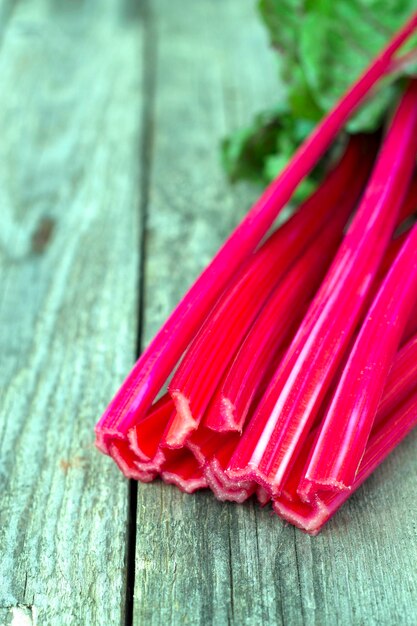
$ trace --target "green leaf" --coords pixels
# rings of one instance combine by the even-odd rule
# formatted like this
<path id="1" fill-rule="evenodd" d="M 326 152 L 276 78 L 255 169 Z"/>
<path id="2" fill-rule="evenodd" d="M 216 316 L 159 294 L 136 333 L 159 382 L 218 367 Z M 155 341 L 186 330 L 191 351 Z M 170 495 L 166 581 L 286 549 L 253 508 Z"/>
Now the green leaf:
<path id="1" fill-rule="evenodd" d="M 251 125 L 228 138 L 223 145 L 223 164 L 232 180 L 244 178 L 266 182 L 272 179 L 311 130 L 312 126 L 330 109 L 394 33 L 410 16 L 415 9 L 415 0 L 258 0 L 260 14 L 268 30 L 271 43 L 277 51 L 280 78 L 284 83 L 284 99 L 276 109 L 257 116 Z M 347 124 L 347 130 L 352 133 L 373 131 L 380 127 L 396 102 L 402 86 L 398 78 L 417 72 L 417 60 L 388 78 Z M 417 34 L 404 46 L 404 51 L 417 49 Z"/>
<path id="2" fill-rule="evenodd" d="M 331 2 L 318 11 L 319 3 L 315 3 L 300 27 L 299 46 L 300 63 L 310 90 L 310 96 L 323 112 L 327 112 L 383 46 L 390 34 L 376 20 L 378 13 L 369 14 L 367 8 L 372 2 L 361 0 Z M 380 125 L 384 114 L 397 93 L 395 88 L 388 87 L 379 90 L 376 94 L 351 121 L 349 128 L 356 132 L 373 130 Z M 393 31 L 401 24 L 395 11 L 391 21 Z M 384 4 L 384 11 L 390 6 Z"/>
<path id="3" fill-rule="evenodd" d="M 250 127 L 239 130 L 223 140 L 222 149 L 222 161 L 225 170 L 231 180 L 248 179 L 260 182 L 265 182 L 263 169 L 266 157 L 276 151 L 277 141 L 282 129 L 280 120 L 283 114 L 279 107 L 277 110 L 264 112 L 257 116 Z"/>
<path id="4" fill-rule="evenodd" d="M 291 56 L 296 49 L 297 45 L 298 25 L 298 20 L 304 9 L 304 0 L 259 0 L 259 11 L 268 29 L 271 42 L 273 46 Z"/>
<path id="5" fill-rule="evenodd" d="M 264 184 L 271 182 L 287 163 L 300 143 L 308 136 L 314 126 L 314 122 L 301 118 L 295 118 L 288 110 L 287 106 L 283 105 L 271 111 L 267 111 L 257 116 L 251 127 L 239 130 L 224 140 L 222 147 L 222 156 L 223 166 L 232 182 L 242 179 L 250 180 Z M 302 186 L 297 194 L 297 199 L 304 198 L 307 190 L 311 190 L 314 183 L 311 181 Z"/>
<path id="6" fill-rule="evenodd" d="M 274 154 L 269 156 L 265 159 L 264 176 L 266 181 L 270 182 L 276 178 L 281 171 L 285 168 L 292 155 Z M 297 203 L 301 202 L 309 196 L 313 192 L 317 185 L 317 181 L 312 177 L 310 177 L 301 182 L 294 195 L 293 200 Z"/>

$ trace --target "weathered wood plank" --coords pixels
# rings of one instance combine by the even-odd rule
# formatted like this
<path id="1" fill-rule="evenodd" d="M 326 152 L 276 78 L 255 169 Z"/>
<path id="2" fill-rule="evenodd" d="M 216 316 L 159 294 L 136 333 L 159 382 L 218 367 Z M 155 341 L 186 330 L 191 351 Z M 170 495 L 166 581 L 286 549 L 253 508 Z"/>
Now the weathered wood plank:
<path id="1" fill-rule="evenodd" d="M 145 341 L 150 338 L 192 280 L 209 260 L 221 242 L 250 204 L 255 191 L 246 187 L 231 188 L 224 179 L 219 163 L 219 141 L 227 132 L 246 123 L 254 111 L 275 101 L 278 88 L 274 75 L 276 67 L 267 48 L 265 35 L 255 16 L 254 3 L 250 0 L 244 2 L 203 0 L 178 3 L 161 0 L 152 4 L 157 64 L 153 158 L 149 197 L 145 276 Z M 171 487 L 154 484 L 139 486 L 138 505 L 136 580 L 134 609 L 136 624 L 223 624 L 232 618 L 233 593 L 230 554 L 233 542 L 232 529 L 236 527 L 237 508 L 215 502 L 209 494 L 185 496 Z M 270 522 L 269 545 L 276 545 L 283 532 L 282 525 Z M 250 504 L 245 510 L 249 526 L 257 520 Z M 255 49 L 257 58 L 247 58 Z"/>
<path id="2" fill-rule="evenodd" d="M 319 537 L 311 538 L 282 523 L 267 510 L 260 510 L 251 503 L 244 506 L 219 504 L 207 493 L 185 496 L 172 487 L 159 484 L 139 485 L 137 520 L 136 577 L 134 613 L 136 625 L 223 624 L 250 625 L 267 624 L 332 626 L 336 624 L 415 624 L 417 620 L 417 535 L 414 509 L 417 437 L 412 436 L 351 500 Z M 145 284 L 145 340 L 150 338 L 192 279 L 205 264 L 248 205 L 250 196 L 245 188 L 230 189 L 223 180 L 218 162 L 218 141 L 231 127 L 240 125 L 273 99 L 275 69 L 268 56 L 260 27 L 255 20 L 253 0 L 207 0 L 175 2 L 160 0 L 153 3 L 157 68 L 152 167 L 149 195 Z"/>
<path id="3" fill-rule="evenodd" d="M 120 624 L 124 621 L 126 578 L 127 485 L 111 463 L 94 449 L 93 425 L 124 373 L 133 362 L 136 342 L 140 181 L 139 155 L 142 96 L 142 27 L 133 2 L 87 0 L 83 2 L 41 2 L 18 4 L 5 29 L 0 54 L 0 196 L 1 211 L 0 254 L 0 333 L 1 357 L 0 477 L 2 498 L 0 508 L 0 617 L 13 623 L 64 624 Z"/>

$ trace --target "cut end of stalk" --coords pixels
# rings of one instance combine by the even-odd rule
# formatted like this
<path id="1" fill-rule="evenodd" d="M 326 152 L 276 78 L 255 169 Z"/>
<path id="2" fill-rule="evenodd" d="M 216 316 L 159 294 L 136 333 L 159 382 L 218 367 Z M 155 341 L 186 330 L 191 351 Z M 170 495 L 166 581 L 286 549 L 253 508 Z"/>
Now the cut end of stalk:
<path id="1" fill-rule="evenodd" d="M 260 486 L 258 486 L 256 490 L 256 497 L 260 505 L 263 507 L 267 505 L 270 502 L 271 498 L 267 490 Z"/>
<path id="2" fill-rule="evenodd" d="M 254 484 L 252 481 L 236 480 L 231 480 L 227 475 L 219 460 L 216 458 L 212 458 L 207 466 L 220 483 L 227 489 L 236 489 L 249 491 L 251 490 L 253 491 Z"/>
<path id="3" fill-rule="evenodd" d="M 132 451 L 138 458 L 141 462 L 146 463 L 151 461 L 151 457 L 145 453 L 142 449 L 140 445 L 138 436 L 138 432 L 136 428 L 133 428 L 128 432 L 127 437 L 130 447 Z"/>
<path id="4" fill-rule="evenodd" d="M 188 438 L 198 427 L 198 422 L 192 414 L 189 401 L 179 390 L 170 392 L 175 405 L 176 411 L 163 438 L 163 445 L 174 450 L 180 448 L 184 445 Z"/>
<path id="5" fill-rule="evenodd" d="M 105 428 L 101 427 L 99 422 L 95 429 L 95 445 L 99 451 L 107 455 L 111 455 L 110 450 L 111 443 L 115 439 L 121 439 L 121 435 L 117 430 Z"/>
<path id="6" fill-rule="evenodd" d="M 143 449 L 140 442 L 139 432 L 137 428 L 131 428 L 127 435 L 127 440 L 131 449 L 133 454 L 137 457 L 138 461 L 144 464 L 156 462 L 159 459 L 164 459 L 165 457 L 163 453 L 159 447 L 156 449 L 155 453 L 150 456 Z"/>
<path id="7" fill-rule="evenodd" d="M 164 433 L 175 410 L 173 402 L 169 395 L 166 394 L 150 407 L 146 416 L 138 421 L 134 426 L 129 429 L 126 435 L 129 444 L 133 452 L 142 463 L 152 462 L 159 454 L 161 449 L 161 441 Z"/>
<path id="8" fill-rule="evenodd" d="M 267 475 L 262 472 L 259 468 L 251 463 L 249 463 L 243 468 L 238 468 L 234 467 L 225 469 L 226 476 L 233 482 L 239 481 L 240 482 L 254 482 L 267 491 L 270 495 L 278 496 L 279 494 L 275 492 L 273 485 Z"/>
<path id="9" fill-rule="evenodd" d="M 254 487 L 244 488 L 245 487 L 240 488 L 238 484 L 234 483 L 234 488 L 226 486 L 219 478 L 213 470 L 213 467 L 208 465 L 204 471 L 208 485 L 216 498 L 220 501 L 226 501 L 238 503 L 242 503 L 248 499 L 254 492 Z"/>
<path id="10" fill-rule="evenodd" d="M 192 493 L 198 489 L 206 488 L 208 485 L 202 469 L 199 464 L 189 450 L 183 449 L 184 450 L 171 452 L 167 457 L 167 461 L 162 468 L 160 473 L 163 480 L 168 483 L 176 485 L 181 490 L 187 493 Z"/>
<path id="11" fill-rule="evenodd" d="M 242 427 L 241 420 L 236 418 L 236 408 L 229 398 L 222 395 L 220 400 L 216 402 L 210 412 L 205 424 L 209 429 L 218 432 L 235 432 L 242 433 Z"/>
<path id="12" fill-rule="evenodd" d="M 161 477 L 164 482 L 168 484 L 171 484 L 177 487 L 182 491 L 188 494 L 194 493 L 196 491 L 200 489 L 207 488 L 208 484 L 205 476 L 202 473 L 200 477 L 185 478 L 178 474 L 174 471 L 162 470 L 161 473 Z"/>
<path id="13" fill-rule="evenodd" d="M 315 502 L 317 497 L 320 492 L 326 492 L 339 493 L 351 491 L 352 487 L 339 481 L 332 479 L 311 479 L 306 477 L 302 479 L 296 493 L 303 503 L 310 504 L 310 505 Z"/>
<path id="14" fill-rule="evenodd" d="M 206 458 L 202 451 L 201 452 L 201 448 L 199 444 L 192 441 L 193 440 L 187 440 L 186 445 L 187 449 L 191 452 L 199 465 L 199 466 L 204 467 L 206 463 Z"/>
<path id="15" fill-rule="evenodd" d="M 126 441 L 116 440 L 110 444 L 109 453 L 119 468 L 127 478 L 141 481 L 142 482 L 152 482 L 157 476 L 157 472 L 150 469 L 139 469 L 136 464 L 137 459 L 130 449 L 130 448 Z"/>
<path id="16" fill-rule="evenodd" d="M 157 454 L 153 458 L 148 461 L 137 461 L 135 464 L 139 471 L 160 473 L 160 472 L 166 461 L 166 456 L 162 450 L 158 450 Z"/>
<path id="17" fill-rule="evenodd" d="M 273 509 L 276 514 L 284 520 L 295 526 L 301 530 L 312 536 L 318 535 L 322 527 L 328 520 L 331 514 L 323 502 L 318 499 L 311 506 L 303 503 L 288 502 L 284 499 L 279 498 L 273 502 Z"/>

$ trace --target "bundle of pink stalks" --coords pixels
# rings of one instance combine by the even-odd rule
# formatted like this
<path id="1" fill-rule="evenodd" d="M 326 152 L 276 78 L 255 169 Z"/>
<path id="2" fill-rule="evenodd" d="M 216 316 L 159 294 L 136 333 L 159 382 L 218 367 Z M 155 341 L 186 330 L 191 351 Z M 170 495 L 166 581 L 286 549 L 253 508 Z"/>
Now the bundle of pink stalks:
<path id="1" fill-rule="evenodd" d="M 417 178 L 414 172 L 417 153 L 417 81 L 410 81 L 382 138 L 371 135 L 351 138 L 338 161 L 331 166 L 319 187 L 283 225 L 264 237 L 302 179 L 309 173 L 377 82 L 403 62 L 397 52 L 417 27 L 417 13 L 389 44 L 304 143 L 285 170 L 267 190 L 203 272 L 137 362 L 96 427 L 97 446 L 112 457 L 126 476 L 149 483 L 158 476 L 188 493 L 209 486 L 218 499 L 242 502 L 254 494 L 263 506 L 270 501 L 277 515 L 314 535 L 417 423 L 417 226 L 413 225 L 417 199 Z M 167 393 L 154 401 L 175 368 Z"/>

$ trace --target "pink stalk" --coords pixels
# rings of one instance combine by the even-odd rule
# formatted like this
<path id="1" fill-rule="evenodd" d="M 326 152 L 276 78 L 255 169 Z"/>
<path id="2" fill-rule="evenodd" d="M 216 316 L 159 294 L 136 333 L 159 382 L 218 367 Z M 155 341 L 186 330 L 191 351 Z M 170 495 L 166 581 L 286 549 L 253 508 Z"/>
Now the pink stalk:
<path id="1" fill-rule="evenodd" d="M 169 391 L 175 403 L 177 411 L 165 435 L 165 443 L 173 448 L 182 446 L 191 432 L 197 428 L 222 376 L 262 307 L 275 287 L 303 251 L 306 245 L 318 234 L 337 207 L 338 217 L 332 228 L 330 240 L 339 237 L 346 220 L 352 210 L 362 188 L 372 152 L 364 161 L 363 174 L 355 176 L 356 159 L 361 156 L 362 141 L 357 138 L 349 146 L 344 157 L 319 188 L 282 227 L 275 231 L 245 266 L 229 289 L 220 299 L 206 320 L 178 368 L 169 386 Z M 350 191 L 339 208 L 340 198 L 347 185 Z"/>
<path id="2" fill-rule="evenodd" d="M 318 436 L 302 483 L 299 488 L 300 495 L 307 499 L 320 490 L 348 490 L 352 485 L 367 443 L 386 379 L 407 320 L 417 297 L 417 226 L 412 230 L 380 289 L 355 342 L 328 410 L 320 427 Z"/>
<path id="3" fill-rule="evenodd" d="M 296 323 L 301 321 L 305 306 L 319 286 L 341 240 L 344 225 L 358 198 L 364 182 L 359 176 L 352 189 L 352 195 L 347 195 L 344 202 L 345 206 L 327 225 L 322 231 L 310 244 L 306 251 L 278 284 L 254 323 L 216 391 L 204 421 L 205 425 L 215 431 L 221 432 L 236 431 L 241 432 L 254 396 L 270 365 L 271 361 L 282 348 L 290 330 Z"/>
<path id="4" fill-rule="evenodd" d="M 405 228 L 417 210 L 417 176 L 414 175 L 408 188 L 407 192 L 401 205 L 395 227 L 395 231 L 402 229 L 401 235 L 394 234 L 393 240 L 391 240 L 378 269 L 376 280 L 373 283 L 367 295 L 366 304 L 364 308 L 366 312 L 371 305 L 381 285 L 405 241 L 411 229 L 411 225 Z"/>
<path id="5" fill-rule="evenodd" d="M 259 486 L 257 486 L 256 492 L 256 496 L 258 501 L 261 506 L 262 507 L 266 506 L 270 501 L 271 499 L 269 494 L 263 487 Z"/>
<path id="6" fill-rule="evenodd" d="M 260 385 L 271 376 L 268 372 L 275 372 L 273 361 L 291 336 L 295 336 L 295 329 L 292 333 L 287 322 L 291 321 L 294 329 L 298 328 L 300 320 L 304 317 L 303 300 L 310 301 L 312 295 L 321 280 L 326 267 L 326 260 L 323 254 L 331 242 L 329 227 L 316 240 L 312 242 L 307 250 L 277 287 L 256 320 L 219 387 L 204 420 L 204 425 L 217 432 L 241 431 L 251 402 Z M 396 257 L 407 236 L 406 232 L 391 242 L 381 264 L 377 278 L 368 295 L 366 309 L 370 306 L 376 295 L 381 283 Z M 414 179 L 401 208 L 398 224 L 409 218 L 417 207 L 417 178 Z M 417 331 L 417 315 L 411 315 L 403 342 Z M 285 340 L 281 343 L 281 332 L 286 327 Z M 327 253 L 332 254 L 332 250 L 328 248 Z M 300 298 L 295 297 L 298 291 Z"/>
<path id="7" fill-rule="evenodd" d="M 147 415 L 130 431 L 127 440 L 113 440 L 112 447 L 114 459 L 120 468 L 127 477 L 142 480 L 142 476 L 148 476 L 148 480 L 152 480 L 160 471 L 162 467 L 168 460 L 172 463 L 176 456 L 172 451 L 161 448 L 161 440 L 170 418 L 175 409 L 172 400 L 169 395 L 165 394 L 150 408 Z"/>
<path id="8" fill-rule="evenodd" d="M 398 224 L 401 225 L 403 221 L 408 220 L 411 216 L 415 216 L 417 209 L 417 174 L 415 173 L 411 181 L 407 194 L 403 203 L 401 207 L 399 217 Z"/>
<path id="9" fill-rule="evenodd" d="M 316 269 L 321 264 L 323 273 L 329 262 L 326 254 L 333 255 L 329 226 L 312 242 L 307 250 L 278 286 L 256 320 L 215 394 L 204 421 L 205 426 L 217 432 L 241 431 L 250 405 L 262 382 L 269 379 L 269 371 L 274 372 L 271 357 L 275 358 L 282 348 L 281 333 L 286 328 L 284 345 L 294 333 L 288 327 L 288 323 L 291 319 L 295 329 L 304 315 L 303 304 L 304 295 L 308 301 L 318 285 L 317 280 L 321 280 L 322 273 Z M 369 308 L 383 279 L 387 273 L 406 238 L 406 232 L 391 242 L 381 264 L 378 274 L 378 279 L 372 287 L 368 295 Z M 417 207 L 417 178 L 413 178 L 409 191 L 400 209 L 399 224 L 410 217 Z M 410 320 L 413 321 L 417 316 L 410 316 Z"/>
<path id="10" fill-rule="evenodd" d="M 393 229 L 413 169 L 417 144 L 417 83 L 412 82 L 402 99 L 380 152 L 369 184 L 357 213 L 328 273 L 283 361 L 232 458 L 229 469 L 230 475 L 255 480 L 278 494 L 309 432 L 334 375 L 354 332 Z"/>
<path id="11" fill-rule="evenodd" d="M 417 393 L 415 392 L 380 424 L 373 431 L 354 483 L 349 491 L 331 492 L 325 492 L 310 505 L 297 500 L 295 496 L 291 499 L 286 494 L 276 498 L 273 505 L 276 513 L 284 519 L 312 535 L 316 535 L 324 525 L 382 462 L 409 433 L 417 424 Z"/>
<path id="12" fill-rule="evenodd" d="M 175 409 L 171 398 L 166 393 L 129 434 L 130 448 L 124 443 L 116 444 L 116 461 L 124 473 L 131 478 L 148 481 L 154 479 L 168 459 L 172 469 L 175 464 L 175 460 L 178 456 L 166 449 L 161 449 L 161 440 L 172 413 Z M 213 477 L 211 481 L 216 481 L 216 487 L 212 487 L 217 496 L 235 501 L 242 501 L 243 488 L 239 488 L 229 479 L 224 472 L 238 442 L 238 438 L 217 438 L 201 427 L 194 437 L 191 446 L 196 452 L 199 442 L 211 442 L 211 446 L 200 449 L 200 463 L 204 466 L 206 476 L 209 472 Z M 417 369 L 417 339 L 413 337 L 412 341 L 400 351 L 395 360 L 384 393 L 384 404 L 390 412 L 406 394 L 412 391 L 414 380 L 413 376 Z M 392 242 L 381 265 L 381 281 L 391 265 L 407 233 Z M 259 396 L 263 381 L 260 381 L 256 392 Z M 308 449 L 312 448 L 313 441 L 310 437 Z M 294 468 L 290 478 L 298 473 Z M 410 319 L 416 319 L 417 315 L 411 315 Z M 409 380 L 409 388 L 403 383 Z M 320 250 L 326 250 L 325 246 L 320 246 Z M 307 461 L 303 456 L 303 467 Z M 327 234 L 323 234 L 327 244 Z M 273 365 L 269 371 L 274 372 Z M 403 210 L 403 217 L 407 217 Z M 268 380 L 269 374 L 264 376 Z M 250 495 L 247 488 L 246 495 Z M 297 484 L 301 477 L 301 472 Z"/>
<path id="13" fill-rule="evenodd" d="M 417 315 L 413 316 L 410 316 L 409 320 L 408 321 L 401 341 L 401 345 L 402 345 L 408 341 L 417 331 Z"/>
<path id="14" fill-rule="evenodd" d="M 186 493 L 192 493 L 199 489 L 206 488 L 208 484 L 202 470 L 197 461 L 190 451 L 184 450 L 174 452 L 172 457 L 164 463 L 161 469 L 161 478 L 167 483 L 176 485 L 182 491 Z"/>
<path id="15" fill-rule="evenodd" d="M 238 434 L 222 435 L 213 433 L 201 426 L 192 437 L 188 445 L 195 452 L 208 483 L 217 499 L 242 503 L 256 491 L 260 504 L 265 505 L 270 499 L 269 493 L 261 487 L 256 488 L 253 482 L 241 481 L 230 479 L 225 471 L 239 439 Z M 374 422 L 373 431 L 377 429 L 387 418 L 407 397 L 415 391 L 417 384 L 417 335 L 397 353 L 385 387 L 384 395 Z M 314 441 L 316 429 L 310 435 L 292 470 L 284 487 L 282 495 L 285 501 L 297 502 L 299 506 L 303 508 L 297 493 L 298 486 L 303 476 L 303 472 L 310 449 Z M 320 493 L 320 499 L 328 494 Z"/>
<path id="16" fill-rule="evenodd" d="M 387 417 L 409 395 L 417 389 L 417 332 L 401 349 L 397 354 L 390 370 L 375 420 L 375 424 L 385 421 Z M 414 305 L 413 317 L 417 317 L 417 307 Z"/>
<path id="17" fill-rule="evenodd" d="M 378 408 L 372 428 L 372 432 L 377 430 L 393 412 L 397 410 L 407 397 L 413 394 L 417 388 L 417 333 L 396 354 L 386 382 L 382 398 Z M 304 486 L 305 472 L 320 428 L 316 427 L 310 433 L 282 489 L 282 496 L 291 501 L 297 501 L 305 499 L 305 491 Z M 417 313 L 417 307 L 415 303 L 412 315 Z M 322 494 L 318 494 L 321 499 Z"/>
<path id="18" fill-rule="evenodd" d="M 179 454 L 161 448 L 161 440 L 171 415 L 175 409 L 171 398 L 166 393 L 149 411 L 147 415 L 129 434 L 130 447 L 125 443 L 115 442 L 115 459 L 122 470 L 128 477 L 146 481 L 154 479 L 168 459 L 172 469 Z M 215 494 L 223 494 L 222 499 L 228 499 L 242 501 L 242 495 L 236 496 L 236 487 L 224 472 L 238 442 L 237 438 L 217 438 L 201 427 L 192 440 L 194 450 L 198 450 L 198 442 L 211 441 L 211 447 L 200 449 L 200 462 L 205 468 L 205 473 L 217 474 L 212 480 L 216 482 Z M 417 369 L 417 338 L 413 337 L 409 344 L 402 349 L 397 355 L 390 373 L 384 393 L 384 404 L 388 413 L 413 389 L 414 381 L 413 376 Z M 392 242 L 381 265 L 381 280 L 383 279 L 405 239 L 407 232 Z M 267 381 L 275 370 L 272 362 L 264 377 Z M 261 397 L 264 381 L 260 380 L 256 391 L 257 397 Z M 301 478 L 301 470 L 307 462 L 305 457 L 300 472 L 300 476 L 297 480 L 297 485 Z M 308 449 L 312 448 L 313 439 L 309 438 Z M 417 320 L 417 315 L 411 314 L 410 320 Z M 286 344 L 293 333 L 289 331 Z M 297 473 L 294 468 L 290 478 Z M 403 217 L 407 217 L 407 213 L 402 210 Z M 409 388 L 403 383 L 409 380 Z M 408 202 L 408 195 L 404 204 Z M 326 250 L 324 245 L 321 250 Z"/>
<path id="19" fill-rule="evenodd" d="M 215 433 L 200 425 L 199 429 L 192 435 L 187 443 L 187 447 L 192 451 L 202 469 L 207 481 L 208 485 L 212 490 L 216 498 L 222 501 L 231 501 L 241 503 L 250 497 L 256 490 L 256 485 L 252 482 L 238 481 L 230 480 L 226 475 L 224 470 L 234 450 L 239 439 L 239 433 L 221 434 Z"/>
<path id="20" fill-rule="evenodd" d="M 154 404 L 143 419 L 139 421 L 128 433 L 130 449 L 123 445 L 116 446 L 117 452 L 117 463 L 121 465 L 122 449 L 128 455 L 131 468 L 135 468 L 141 471 L 159 471 L 167 455 L 167 449 L 163 447 L 163 437 L 171 418 L 175 413 L 175 407 L 170 395 L 166 394 Z M 355 197 L 359 192 L 360 179 L 358 176 L 351 189 L 344 208 L 339 209 L 321 234 L 311 245 L 312 250 L 301 264 L 309 273 L 307 285 L 314 279 L 311 268 L 322 265 L 328 256 L 333 252 L 332 241 L 339 237 L 348 212 L 353 205 Z M 299 227 L 306 226 L 312 228 L 324 218 L 327 204 L 323 202 L 318 203 L 310 201 L 306 204 L 303 218 L 303 212 L 297 213 L 297 218 L 291 219 L 292 227 L 283 226 L 281 237 L 287 244 L 291 241 L 298 239 L 298 246 L 302 243 L 305 231 Z M 327 193 L 316 196 L 317 201 L 325 197 L 327 202 L 336 188 L 336 183 L 348 182 L 348 176 L 358 155 L 352 144 L 337 167 L 324 186 L 323 191 Z M 254 255 L 251 262 L 247 266 L 246 271 L 252 267 L 258 255 Z M 364 179 L 367 172 L 366 167 L 362 169 Z M 355 141 L 355 146 L 360 145 Z M 286 296 L 286 290 L 283 295 Z"/>
<path id="21" fill-rule="evenodd" d="M 144 415 L 218 297 L 245 258 L 254 250 L 272 224 L 279 212 L 284 207 L 303 178 L 313 169 L 352 113 L 361 103 L 372 88 L 388 71 L 396 53 L 417 27 L 417 12 L 396 35 L 322 121 L 299 149 L 283 172 L 266 190 L 242 222 L 235 230 L 191 288 L 137 362 L 98 423 L 96 429 L 96 444 L 104 453 L 109 453 L 109 442 L 115 438 L 123 438 L 138 419 Z"/>
<path id="22" fill-rule="evenodd" d="M 137 465 L 138 458 L 131 450 L 127 441 L 118 439 L 111 442 L 111 449 L 110 454 L 123 474 L 128 478 L 145 482 L 153 481 L 158 476 L 158 469 L 151 466 L 141 467 Z"/>
<path id="23" fill-rule="evenodd" d="M 154 458 L 158 451 L 163 434 L 171 417 L 175 412 L 175 408 L 170 396 L 166 393 L 153 405 L 146 416 L 129 432 L 128 439 L 131 448 L 142 462 L 147 462 Z"/>

